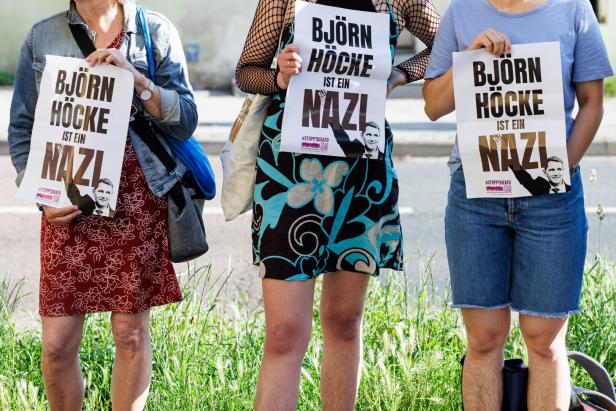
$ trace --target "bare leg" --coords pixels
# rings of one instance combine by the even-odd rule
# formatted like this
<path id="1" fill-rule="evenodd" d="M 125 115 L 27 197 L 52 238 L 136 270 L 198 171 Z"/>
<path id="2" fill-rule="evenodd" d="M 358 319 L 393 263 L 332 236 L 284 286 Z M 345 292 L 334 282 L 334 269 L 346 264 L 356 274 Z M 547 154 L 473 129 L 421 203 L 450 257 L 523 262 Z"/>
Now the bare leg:
<path id="1" fill-rule="evenodd" d="M 305 354 L 310 338 L 312 323 L 312 315 L 314 288 L 315 280 L 303 281 L 287 281 L 268 279 L 262 280 L 266 325 L 266 333 L 263 359 L 260 370 L 255 403 L 255 411 L 291 411 L 296 409 L 302 360 Z"/>
<path id="2" fill-rule="evenodd" d="M 324 338 L 323 363 L 321 373 L 321 386 L 322 406 L 324 411 L 353 411 L 355 404 L 359 380 L 362 348 L 362 336 L 361 327 L 365 296 L 369 280 L 369 275 L 350 272 L 335 272 L 324 275 L 320 312 Z"/>
<path id="3" fill-rule="evenodd" d="M 112 407 L 114 411 L 135 411 L 144 409 L 148 394 L 152 371 L 151 363 L 152 359 L 151 345 L 149 327 L 149 310 L 136 314 L 111 313 L 112 330 L 116 346 L 115 358 L 112 375 Z"/>
<path id="4" fill-rule="evenodd" d="M 520 314 L 520 327 L 528 349 L 529 365 L 529 378 L 528 407 L 529 411 L 561 410 L 565 411 L 569 409 L 571 390 L 570 372 L 566 354 L 566 348 L 567 318 L 550 318 L 531 316 Z"/>
<path id="5" fill-rule="evenodd" d="M 463 395 L 464 407 L 466 411 L 498 411 L 502 408 L 503 387 L 502 370 L 504 358 L 504 345 L 510 330 L 510 309 L 508 307 L 499 309 L 461 309 L 467 334 L 468 348 L 463 371 Z"/>
<path id="6" fill-rule="evenodd" d="M 78 352 L 83 333 L 84 315 L 64 317 L 41 317 L 42 323 L 42 368 L 43 378 L 49 404 L 51 411 L 78 411 L 82 408 L 84 397 L 84 383 L 78 359 Z"/>

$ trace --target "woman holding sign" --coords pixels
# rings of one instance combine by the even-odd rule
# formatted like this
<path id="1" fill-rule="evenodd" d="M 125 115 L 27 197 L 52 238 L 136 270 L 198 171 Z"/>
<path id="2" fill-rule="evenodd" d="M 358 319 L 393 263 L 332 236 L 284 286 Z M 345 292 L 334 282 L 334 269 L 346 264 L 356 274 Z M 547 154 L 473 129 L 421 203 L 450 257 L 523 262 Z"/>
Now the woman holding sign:
<path id="1" fill-rule="evenodd" d="M 501 410 L 503 383 L 503 348 L 509 332 L 511 311 L 520 312 L 520 327 L 528 349 L 529 371 L 528 410 L 568 410 L 571 392 L 565 342 L 568 316 L 578 312 L 586 249 L 586 222 L 579 163 L 593 139 L 602 119 L 603 79 L 613 74 L 595 16 L 588 0 L 453 0 L 441 23 L 427 71 L 424 92 L 426 113 L 433 121 L 457 109 L 458 138 L 449 162 L 452 176 L 445 221 L 447 250 L 451 278 L 453 307 L 461 308 L 467 332 L 468 347 L 463 374 L 463 399 L 466 410 Z M 465 157 L 465 144 L 473 143 L 473 136 L 462 133 L 467 108 L 454 102 L 459 98 L 469 105 L 477 127 L 482 127 L 481 119 L 490 118 L 495 131 L 488 138 L 474 135 L 476 158 Z M 484 196 L 473 195 L 470 187 L 484 184 L 481 173 L 471 171 L 481 168 L 498 176 L 485 185 L 494 192 Z M 471 64 L 475 76 L 459 77 L 466 66 L 454 64 L 469 57 L 477 60 Z M 553 80 L 562 76 L 562 93 L 559 79 L 551 95 L 543 92 Z M 549 111 L 560 112 L 553 126 L 547 126 Z M 519 189 L 524 197 L 496 195 L 496 191 L 509 194 Z M 488 105 L 483 104 L 483 91 L 493 94 Z M 561 127 L 562 133 L 549 133 L 549 127 Z M 574 119 L 572 111 L 577 98 L 579 110 Z M 478 95 L 458 93 L 468 87 Z M 564 155 L 558 156 L 549 153 L 562 148 Z M 543 68 L 554 64 L 557 68 L 544 72 Z M 562 137 L 562 145 L 555 147 L 554 141 Z M 499 96 L 508 96 L 501 105 Z M 552 102 L 554 95 L 564 96 Z M 555 57 L 547 57 L 554 49 Z"/>
<path id="2" fill-rule="evenodd" d="M 236 71 L 237 85 L 245 92 L 273 95 L 259 143 L 252 226 L 254 261 L 260 267 L 265 305 L 266 337 L 254 409 L 295 409 L 302 361 L 311 335 L 313 297 L 316 277 L 324 273 L 320 312 L 325 340 L 321 381 L 323 409 L 352 410 L 355 402 L 361 354 L 361 324 L 365 294 L 370 276 L 378 275 L 381 268 L 402 270 L 402 237 L 397 203 L 398 191 L 397 177 L 392 164 L 392 132 L 383 119 L 370 118 L 362 107 L 380 95 L 383 114 L 386 94 L 395 87 L 422 78 L 440 18 L 429 0 L 320 0 L 310 3 L 292 0 L 260 0 Z M 299 73 L 322 75 L 315 89 L 302 91 L 312 113 L 305 117 L 329 136 L 306 135 L 300 147 L 316 154 L 301 154 L 281 150 L 281 141 L 290 136 L 281 131 L 283 120 L 295 107 L 289 101 L 291 77 L 307 80 Z M 407 28 L 427 45 L 428 49 L 389 70 L 401 28 Z M 371 61 L 385 55 L 381 85 L 366 94 L 339 91 L 351 89 L 350 78 L 360 83 L 378 69 Z M 316 43 L 313 62 L 302 60 L 299 43 L 308 41 Z M 315 19 L 296 16 L 296 8 L 315 14 Z M 312 25 L 312 36 L 304 34 L 305 24 Z M 353 114 L 353 107 L 361 111 L 359 118 Z M 277 67 L 271 68 L 272 61 L 277 55 Z M 300 128 L 300 119 L 289 126 Z M 338 149 L 335 156 L 329 150 Z"/>
<path id="3" fill-rule="evenodd" d="M 141 23 L 135 3 L 130 0 L 76 0 L 70 2 L 69 10 L 40 21 L 32 27 L 23 45 L 17 70 L 10 118 L 9 137 L 11 157 L 20 179 L 31 165 L 36 136 L 32 130 L 40 113 L 36 101 L 53 92 L 63 92 L 67 96 L 53 101 L 77 106 L 79 97 L 87 98 L 88 110 L 76 110 L 71 125 L 63 125 L 68 129 L 93 125 L 97 131 L 104 131 L 107 140 L 117 133 L 116 146 L 104 150 L 105 159 L 114 151 L 118 151 L 118 182 L 104 173 L 94 177 L 99 154 L 92 155 L 90 167 L 82 166 L 89 156 L 85 143 L 92 143 L 96 136 L 91 128 L 75 137 L 67 130 L 61 146 L 62 155 L 79 151 L 83 156 L 68 157 L 67 163 L 51 160 L 48 169 L 60 164 L 57 181 L 66 180 L 68 196 L 78 201 L 81 208 L 42 206 L 40 310 L 42 321 L 42 370 L 49 406 L 53 410 L 81 410 L 84 399 L 84 383 L 78 357 L 86 313 L 111 312 L 111 324 L 116 345 L 111 385 L 113 410 L 143 409 L 148 393 L 151 375 L 151 347 L 149 327 L 149 309 L 153 307 L 180 301 L 182 296 L 169 255 L 167 229 L 167 203 L 162 197 L 178 180 L 147 147 L 139 135 L 130 127 L 126 136 L 130 104 L 134 115 L 143 114 L 159 140 L 189 138 L 197 125 L 197 114 L 189 82 L 180 38 L 172 24 L 159 13 L 145 12 L 155 52 L 156 74 L 155 82 L 148 80 L 148 66 Z M 93 119 L 94 113 L 100 117 L 110 106 L 100 110 L 101 101 L 128 91 L 124 125 L 115 125 L 110 121 Z M 56 86 L 44 89 L 52 60 L 61 63 L 67 57 L 86 57 L 86 64 L 71 58 L 71 67 L 58 71 Z M 85 97 L 77 95 L 81 89 L 70 81 L 90 76 Z M 135 89 L 117 90 L 119 75 L 129 78 Z M 116 80 L 92 74 L 97 68 L 118 74 Z M 87 44 L 96 51 L 88 55 L 81 54 Z M 64 74 L 76 64 L 80 67 L 70 77 Z M 90 187 L 77 188 L 84 179 L 90 180 Z M 79 113 L 88 115 L 88 120 L 79 119 Z M 67 114 L 61 120 L 71 120 Z"/>

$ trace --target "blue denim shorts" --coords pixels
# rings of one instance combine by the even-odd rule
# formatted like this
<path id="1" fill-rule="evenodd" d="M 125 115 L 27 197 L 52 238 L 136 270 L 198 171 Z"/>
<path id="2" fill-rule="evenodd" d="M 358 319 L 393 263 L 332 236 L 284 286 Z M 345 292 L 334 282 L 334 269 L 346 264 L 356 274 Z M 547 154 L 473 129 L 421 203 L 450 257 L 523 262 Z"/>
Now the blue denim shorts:
<path id="1" fill-rule="evenodd" d="M 452 292 L 452 308 L 500 308 L 509 306 L 515 311 L 530 315 L 549 317 L 563 317 L 579 312 L 579 303 L 587 246 L 587 221 L 585 213 L 582 184 L 579 169 L 571 176 L 571 192 L 510 199 L 485 198 L 467 199 L 463 170 L 459 168 L 451 177 L 445 220 L 445 233 Z"/>

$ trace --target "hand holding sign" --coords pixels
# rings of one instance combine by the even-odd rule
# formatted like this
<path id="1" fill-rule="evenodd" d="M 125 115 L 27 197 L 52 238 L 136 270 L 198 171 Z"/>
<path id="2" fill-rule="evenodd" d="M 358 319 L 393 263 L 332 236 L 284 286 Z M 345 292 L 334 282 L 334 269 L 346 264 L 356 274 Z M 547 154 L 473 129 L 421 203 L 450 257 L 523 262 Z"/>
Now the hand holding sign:
<path id="1" fill-rule="evenodd" d="M 42 206 L 43 211 L 48 221 L 51 225 L 58 226 L 62 226 L 68 224 L 82 213 L 77 206 L 72 206 L 60 208 L 57 208 L 49 206 Z"/>
<path id="2" fill-rule="evenodd" d="M 497 56 L 498 56 L 504 53 L 509 53 L 511 48 L 511 43 L 507 35 L 496 31 L 492 29 L 489 29 L 479 34 L 467 49 L 467 51 L 477 50 L 483 48 L 488 52 Z"/>
<path id="3" fill-rule="evenodd" d="M 294 75 L 298 75 L 301 71 L 301 65 L 302 59 L 299 53 L 299 48 L 291 43 L 290 45 L 286 46 L 279 55 L 277 61 L 279 70 L 276 81 L 281 90 L 287 90 L 291 77 Z"/>
<path id="4" fill-rule="evenodd" d="M 113 65 L 117 67 L 125 69 L 129 71 L 134 75 L 139 72 L 135 68 L 126 58 L 120 50 L 113 48 L 107 49 L 100 49 L 90 54 L 85 60 L 91 68 L 92 67 L 98 64 L 108 64 Z"/>

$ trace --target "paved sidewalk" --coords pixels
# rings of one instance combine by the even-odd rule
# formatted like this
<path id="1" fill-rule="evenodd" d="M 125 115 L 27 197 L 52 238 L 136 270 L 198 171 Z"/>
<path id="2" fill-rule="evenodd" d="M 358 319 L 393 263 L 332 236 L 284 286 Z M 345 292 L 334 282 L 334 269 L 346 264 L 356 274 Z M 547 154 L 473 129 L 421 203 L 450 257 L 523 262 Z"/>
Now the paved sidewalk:
<path id="1" fill-rule="evenodd" d="M 394 132 L 394 154 L 400 156 L 448 156 L 454 140 L 456 127 L 455 122 L 455 115 L 449 115 L 433 123 L 426 116 L 423 111 L 423 103 L 422 99 L 406 98 L 394 98 L 387 101 L 387 118 Z M 216 94 L 205 91 L 197 91 L 195 95 L 199 112 L 199 125 L 195 135 L 211 155 L 217 155 L 223 146 L 233 122 L 243 102 L 243 97 Z M 605 100 L 605 116 L 601 127 L 588 153 L 590 155 L 616 155 L 616 98 Z M 8 154 L 7 141 L 7 131 L 12 90 L 8 88 L 0 88 L 0 155 Z"/>

